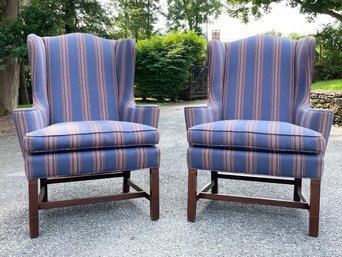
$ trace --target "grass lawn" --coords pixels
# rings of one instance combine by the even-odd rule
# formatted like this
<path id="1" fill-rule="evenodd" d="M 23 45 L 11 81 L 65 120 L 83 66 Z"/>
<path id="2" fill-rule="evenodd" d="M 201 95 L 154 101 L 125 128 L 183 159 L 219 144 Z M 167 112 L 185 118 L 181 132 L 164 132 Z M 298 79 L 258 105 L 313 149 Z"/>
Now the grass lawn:
<path id="1" fill-rule="evenodd" d="M 312 84 L 311 89 L 314 90 L 342 90 L 342 79 L 337 80 L 321 81 Z"/>
<path id="2" fill-rule="evenodd" d="M 18 108 L 31 108 L 32 106 L 32 104 L 25 104 L 21 105 L 18 105 Z"/>

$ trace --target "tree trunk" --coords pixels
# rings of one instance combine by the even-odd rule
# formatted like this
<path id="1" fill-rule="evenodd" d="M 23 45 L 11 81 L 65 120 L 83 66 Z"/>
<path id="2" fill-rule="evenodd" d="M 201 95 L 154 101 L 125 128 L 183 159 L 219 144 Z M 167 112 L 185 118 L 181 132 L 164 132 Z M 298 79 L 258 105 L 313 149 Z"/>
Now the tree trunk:
<path id="1" fill-rule="evenodd" d="M 4 61 L 6 66 L 5 70 L 0 71 L 0 116 L 6 115 L 11 113 L 13 109 L 17 108 L 18 100 L 19 84 L 20 64 L 18 58 L 10 58 Z"/>
<path id="2" fill-rule="evenodd" d="M 23 105 L 30 104 L 30 102 L 28 92 L 28 90 L 26 82 L 25 65 L 24 61 L 21 58 L 20 63 L 20 72 L 19 97 L 19 104 L 25 104 Z M 21 0 L 21 6 L 26 6 L 30 4 L 30 0 Z"/>
<path id="3" fill-rule="evenodd" d="M 4 10 L 4 17 L 7 17 L 12 19 L 16 19 L 18 15 L 19 7 L 19 1 L 17 0 L 7 0 L 6 3 Z"/>
<path id="4" fill-rule="evenodd" d="M 16 108 L 18 103 L 19 80 L 20 70 L 20 63 L 18 58 L 9 58 L 3 61 L 6 66 L 4 70 L 0 71 L 0 116 L 6 115 L 12 112 L 12 110 Z M 12 19 L 17 19 L 19 9 L 19 0 L 7 0 L 4 9 L 3 16 Z"/>
<path id="5" fill-rule="evenodd" d="M 65 13 L 64 17 L 65 21 L 65 32 L 66 34 L 75 32 L 76 27 L 77 23 L 75 7 L 75 3 L 74 0 L 66 0 L 65 7 Z"/>
<path id="6" fill-rule="evenodd" d="M 24 61 L 22 60 L 21 59 L 20 66 L 20 77 L 19 94 L 19 104 L 30 104 L 26 82 L 25 65 Z"/>

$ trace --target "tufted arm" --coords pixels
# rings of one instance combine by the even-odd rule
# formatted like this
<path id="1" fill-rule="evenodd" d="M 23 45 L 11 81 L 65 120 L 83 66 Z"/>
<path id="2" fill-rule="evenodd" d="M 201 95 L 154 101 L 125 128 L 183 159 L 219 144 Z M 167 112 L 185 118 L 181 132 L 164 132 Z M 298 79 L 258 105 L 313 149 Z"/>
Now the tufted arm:
<path id="1" fill-rule="evenodd" d="M 160 112 L 159 106 L 138 106 L 134 104 L 130 105 L 125 108 L 123 117 L 123 121 L 138 123 L 148 125 L 156 128 L 158 127 Z"/>
<path id="2" fill-rule="evenodd" d="M 44 110 L 36 107 L 31 107 L 33 108 L 29 108 L 15 109 L 12 114 L 13 121 L 14 123 L 19 140 L 20 145 L 23 155 L 25 156 L 24 150 L 22 144 L 24 136 L 28 133 L 32 131 L 46 127 L 48 125 L 48 121 L 47 120 L 46 115 L 44 115 Z"/>
<path id="3" fill-rule="evenodd" d="M 203 106 L 185 107 L 184 110 L 185 115 L 186 129 L 188 130 L 189 128 L 199 124 L 217 121 L 219 120 L 219 112 L 217 108 L 207 105 L 209 106 Z"/>
<path id="4" fill-rule="evenodd" d="M 326 141 L 327 143 L 329 136 L 332 125 L 333 118 L 334 114 L 333 111 L 329 110 L 321 109 L 312 109 L 308 107 L 304 108 L 299 108 L 297 112 L 296 119 L 296 125 L 297 125 L 311 129 L 316 131 L 322 134 Z"/>

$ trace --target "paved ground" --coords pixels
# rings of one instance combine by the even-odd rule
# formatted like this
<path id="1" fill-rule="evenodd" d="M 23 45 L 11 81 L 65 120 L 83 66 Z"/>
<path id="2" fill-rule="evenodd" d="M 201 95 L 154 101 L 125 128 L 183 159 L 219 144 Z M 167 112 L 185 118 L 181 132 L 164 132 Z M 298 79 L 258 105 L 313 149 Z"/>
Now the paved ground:
<path id="1" fill-rule="evenodd" d="M 22 158 L 15 134 L 11 133 L 0 136 L 0 256 L 186 256 L 342 256 L 342 192 L 341 181 L 342 127 L 333 129 L 326 157 L 326 168 L 322 188 L 320 237 L 316 238 L 308 237 L 308 215 L 307 211 L 275 207 L 256 206 L 222 202 L 211 202 L 202 200 L 198 202 L 198 218 L 196 223 L 188 223 L 186 219 L 186 196 L 187 184 L 186 153 L 187 145 L 182 106 L 162 107 L 160 124 L 161 134 L 160 147 L 162 151 L 160 187 L 161 185 L 161 219 L 156 222 L 150 222 L 148 201 L 142 199 L 44 211 L 40 212 L 40 238 L 31 240 L 28 236 L 27 188 Z M 67 185 L 55 185 L 51 187 L 51 198 L 72 197 L 81 197 L 87 195 L 100 195 L 121 190 L 121 181 L 113 179 L 105 181 L 71 183 Z M 277 186 L 231 181 L 223 181 L 220 191 L 259 196 L 268 196 L 289 199 L 293 190 L 288 186 Z M 148 171 L 134 173 L 133 179 L 140 180 L 143 187 L 148 189 Z M 201 186 L 205 184 L 209 175 L 202 171 L 199 177 Z M 307 192 L 308 183 L 304 185 Z"/>

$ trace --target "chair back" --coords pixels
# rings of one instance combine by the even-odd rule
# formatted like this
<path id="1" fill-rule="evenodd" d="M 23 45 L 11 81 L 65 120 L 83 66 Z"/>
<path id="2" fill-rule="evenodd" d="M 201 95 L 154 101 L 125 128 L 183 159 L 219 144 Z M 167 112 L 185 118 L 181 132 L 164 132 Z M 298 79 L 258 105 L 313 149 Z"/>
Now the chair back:
<path id="1" fill-rule="evenodd" d="M 259 35 L 236 41 L 224 43 L 216 41 L 210 42 L 208 46 L 208 57 L 210 82 L 210 86 L 220 88 L 210 90 L 212 94 L 216 94 L 213 98 L 222 109 L 222 119 L 270 120 L 292 122 L 294 121 L 295 109 L 304 104 L 303 99 L 306 98 L 310 89 L 312 68 L 313 58 L 314 52 L 307 52 L 308 46 L 315 39 L 311 38 L 302 40 L 293 40 L 271 36 Z M 308 61 L 308 57 L 312 59 Z"/>
<path id="2" fill-rule="evenodd" d="M 120 105 L 124 105 L 132 98 L 133 92 L 134 69 L 135 59 L 135 44 L 133 40 L 122 40 L 118 41 L 105 39 L 88 34 L 79 33 L 70 34 L 52 37 L 43 37 L 42 41 L 45 47 L 47 100 L 49 108 L 49 123 L 52 124 L 62 122 L 88 120 L 120 120 Z M 33 73 L 38 72 L 37 67 L 31 63 L 31 69 Z"/>

